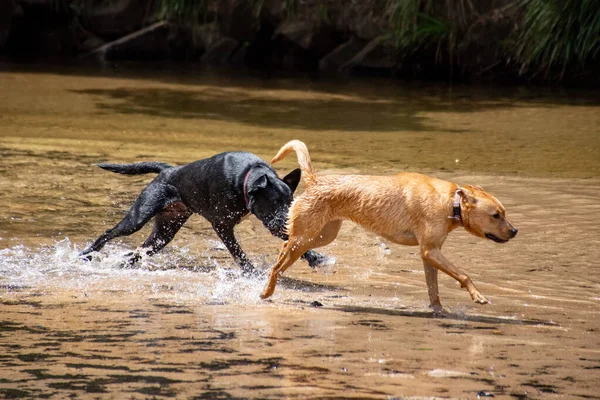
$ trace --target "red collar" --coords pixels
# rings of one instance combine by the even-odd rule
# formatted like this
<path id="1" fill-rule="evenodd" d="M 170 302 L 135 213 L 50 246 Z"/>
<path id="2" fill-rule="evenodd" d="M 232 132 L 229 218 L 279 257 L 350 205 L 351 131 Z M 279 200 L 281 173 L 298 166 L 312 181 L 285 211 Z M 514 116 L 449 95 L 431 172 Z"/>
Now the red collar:
<path id="1" fill-rule="evenodd" d="M 250 210 L 248 207 L 249 205 L 249 201 L 247 191 L 247 182 L 252 169 L 250 169 L 247 173 L 245 177 L 243 187 L 243 191 L 245 203 L 247 209 Z"/>

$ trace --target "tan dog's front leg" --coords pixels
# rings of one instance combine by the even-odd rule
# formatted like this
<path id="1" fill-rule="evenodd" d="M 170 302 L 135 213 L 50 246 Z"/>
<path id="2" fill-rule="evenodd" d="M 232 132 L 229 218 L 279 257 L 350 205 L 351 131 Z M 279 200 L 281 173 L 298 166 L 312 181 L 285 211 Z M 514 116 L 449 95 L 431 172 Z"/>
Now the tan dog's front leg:
<path id="1" fill-rule="evenodd" d="M 421 248 L 421 256 L 424 261 L 430 264 L 439 270 L 447 274 L 457 280 L 461 285 L 461 287 L 466 288 L 474 301 L 481 304 L 485 304 L 490 303 L 488 299 L 483 296 L 477 289 L 471 280 L 467 275 L 452 264 L 449 260 L 445 258 L 440 249 L 436 248 Z"/>
<path id="2" fill-rule="evenodd" d="M 430 300 L 430 306 L 435 313 L 441 313 L 443 310 L 440 300 L 439 296 L 438 283 L 438 270 L 434 267 L 424 260 L 423 262 L 424 266 L 427 287 Z"/>
<path id="3" fill-rule="evenodd" d="M 279 275 L 282 274 L 309 249 L 323 246 L 329 244 L 334 240 L 338 233 L 342 224 L 342 220 L 334 220 L 326 224 L 315 238 L 309 239 L 305 237 L 290 237 L 283 245 L 276 263 L 273 267 L 269 277 L 269 280 L 261 296 L 262 300 L 270 297 L 274 292 Z"/>
<path id="4" fill-rule="evenodd" d="M 279 276 L 305 253 L 309 248 L 307 245 L 302 245 L 303 241 L 291 238 L 284 242 L 276 263 L 273 267 L 270 274 L 269 279 L 265 288 L 260 296 L 263 299 L 270 297 L 274 292 L 277 282 Z"/>
<path id="5" fill-rule="evenodd" d="M 279 273 L 277 272 L 278 268 L 283 260 L 285 253 L 286 255 L 286 250 L 288 246 L 288 241 L 285 241 L 282 246 L 276 262 L 272 268 L 266 287 L 260 295 L 261 299 L 265 299 L 271 296 L 274 292 L 278 278 Z"/>

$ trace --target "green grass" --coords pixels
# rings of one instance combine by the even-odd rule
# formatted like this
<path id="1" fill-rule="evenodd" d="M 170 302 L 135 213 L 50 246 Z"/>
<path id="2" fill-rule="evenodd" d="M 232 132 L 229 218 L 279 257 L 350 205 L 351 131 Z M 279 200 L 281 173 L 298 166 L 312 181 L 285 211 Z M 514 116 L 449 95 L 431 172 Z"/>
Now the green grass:
<path id="1" fill-rule="evenodd" d="M 523 0 L 525 12 L 519 37 L 517 51 L 522 63 L 521 72 L 525 74 L 542 74 L 547 78 L 553 78 L 553 74 L 558 74 L 558 79 L 562 78 L 568 69 L 582 70 L 588 61 L 597 60 L 600 48 L 600 1 L 596 0 Z"/>
<path id="2" fill-rule="evenodd" d="M 434 51 L 436 61 L 441 61 L 443 56 L 447 56 L 449 65 L 454 64 L 454 57 L 458 40 L 464 29 L 468 16 L 464 5 L 466 0 L 447 1 L 443 7 L 434 7 L 436 3 L 432 0 L 387 0 L 386 12 L 389 16 L 390 30 L 389 36 L 392 38 L 400 57 L 406 57 L 418 51 Z"/>

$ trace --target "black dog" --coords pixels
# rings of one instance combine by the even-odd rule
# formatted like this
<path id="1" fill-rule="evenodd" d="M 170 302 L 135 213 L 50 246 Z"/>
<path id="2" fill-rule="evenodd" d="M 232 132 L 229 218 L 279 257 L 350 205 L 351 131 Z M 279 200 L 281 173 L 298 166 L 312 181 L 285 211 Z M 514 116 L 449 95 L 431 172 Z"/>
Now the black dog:
<path id="1" fill-rule="evenodd" d="M 255 215 L 273 235 L 286 240 L 285 225 L 289 206 L 301 177 L 300 169 L 296 169 L 281 180 L 267 163 L 252 153 L 244 152 L 225 152 L 212 157 L 177 167 L 157 162 L 145 162 L 133 164 L 98 164 L 101 168 L 114 172 L 130 175 L 153 173 L 159 174 L 141 193 L 123 219 L 113 228 L 108 230 L 82 252 L 82 256 L 101 249 L 107 242 L 117 237 L 130 235 L 143 227 L 151 218 L 155 217 L 153 232 L 142 245 L 142 249 L 149 255 L 155 254 L 170 242 L 181 227 L 193 213 L 199 214 L 208 220 L 235 260 L 246 273 L 254 268 L 234 236 L 234 228 L 249 212 Z M 317 252 L 308 251 L 303 256 L 312 268 L 322 262 L 325 258 Z M 138 253 L 131 253 L 129 262 L 133 264 L 141 257 Z"/>

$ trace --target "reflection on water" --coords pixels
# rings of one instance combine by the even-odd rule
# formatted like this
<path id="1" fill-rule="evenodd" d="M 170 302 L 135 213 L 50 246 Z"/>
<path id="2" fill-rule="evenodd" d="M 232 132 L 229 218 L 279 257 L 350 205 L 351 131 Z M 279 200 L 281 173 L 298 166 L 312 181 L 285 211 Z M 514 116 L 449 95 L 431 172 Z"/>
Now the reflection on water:
<path id="1" fill-rule="evenodd" d="M 569 398 L 595 398 L 597 389 L 600 276 L 598 265 L 600 112 L 597 94 L 509 88 L 450 87 L 383 81 L 326 82 L 291 79 L 272 80 L 165 72 L 111 72 L 109 76 L 82 70 L 49 72 L 27 71 L 0 72 L 0 203 L 0 393 L 7 398 L 345 398 L 377 399 L 410 396 L 474 398 L 486 391 L 500 398 L 540 398 L 551 395 Z M 491 306 L 476 306 L 451 278 L 441 277 L 441 295 L 448 312 L 444 318 L 435 318 L 427 309 L 427 290 L 417 249 L 392 245 L 348 222 L 337 240 L 322 251 L 337 258 L 336 265 L 314 271 L 300 261 L 287 272 L 271 302 L 258 299 L 265 277 L 244 278 L 205 220 L 193 216 L 163 253 L 143 260 L 139 268 L 124 268 L 122 255 L 142 244 L 150 228 L 109 244 L 92 263 L 80 260 L 77 253 L 105 230 L 114 225 L 152 176 L 122 176 L 99 170 L 93 163 L 153 160 L 182 164 L 223 151 L 245 149 L 269 160 L 284 142 L 295 137 L 308 143 L 316 170 L 325 173 L 391 173 L 403 170 L 421 171 L 466 184 L 480 184 L 502 200 L 512 221 L 521 229 L 518 238 L 502 246 L 458 232 L 451 235 L 444 253 L 469 273 L 484 295 L 492 299 Z M 268 234 L 257 220 L 244 221 L 235 232 L 255 264 L 267 271 L 282 243 Z M 296 166 L 292 157 L 279 165 L 281 175 Z"/>

